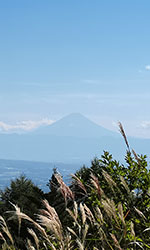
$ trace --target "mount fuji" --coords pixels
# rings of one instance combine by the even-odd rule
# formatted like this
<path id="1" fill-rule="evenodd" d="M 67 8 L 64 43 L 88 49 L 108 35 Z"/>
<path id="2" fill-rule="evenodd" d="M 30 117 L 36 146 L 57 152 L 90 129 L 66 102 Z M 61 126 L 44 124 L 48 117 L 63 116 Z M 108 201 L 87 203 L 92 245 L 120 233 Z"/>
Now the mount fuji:
<path id="1" fill-rule="evenodd" d="M 36 134 L 45 135 L 65 136 L 91 138 L 95 138 L 103 136 L 118 136 L 118 133 L 111 131 L 103 127 L 98 125 L 79 113 L 73 113 L 66 116 L 50 125 L 46 126 L 43 126 L 35 130 L 35 132 Z"/>
<path id="2" fill-rule="evenodd" d="M 112 153 L 115 158 L 119 159 L 123 158 L 126 152 L 125 144 L 120 134 L 107 129 L 96 124 L 80 114 L 74 113 L 76 114 L 71 114 L 57 121 L 50 125 L 40 127 L 30 132 L 22 134 L 0 134 L 0 159 L 22 160 L 33 161 L 49 162 L 78 163 L 86 163 L 91 161 L 95 156 L 100 157 L 104 150 Z M 136 151 L 138 153 L 148 153 L 148 148 L 150 148 L 150 139 L 129 138 L 129 142 Z"/>

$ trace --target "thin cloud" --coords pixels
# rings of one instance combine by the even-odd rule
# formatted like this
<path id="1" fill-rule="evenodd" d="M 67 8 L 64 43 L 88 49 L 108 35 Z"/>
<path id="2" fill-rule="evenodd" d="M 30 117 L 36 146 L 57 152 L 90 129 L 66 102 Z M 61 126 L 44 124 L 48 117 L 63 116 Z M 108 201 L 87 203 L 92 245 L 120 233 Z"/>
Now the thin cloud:
<path id="1" fill-rule="evenodd" d="M 114 121 L 112 121 L 112 123 L 113 127 L 118 128 L 118 122 Z"/>
<path id="2" fill-rule="evenodd" d="M 150 121 L 144 121 L 142 122 L 140 127 L 141 127 L 145 129 L 149 129 L 150 127 Z"/>
<path id="3" fill-rule="evenodd" d="M 8 124 L 2 121 L 0 121 L 0 127 L 1 131 L 6 132 L 16 131 L 20 130 L 25 131 L 29 131 L 37 128 L 44 125 L 49 125 L 53 123 L 55 121 L 46 118 L 44 119 L 42 119 L 38 121 L 34 121 L 30 120 L 26 121 L 22 121 L 15 124 Z"/>
<path id="4" fill-rule="evenodd" d="M 150 65 L 146 65 L 145 68 L 146 70 L 150 71 Z"/>

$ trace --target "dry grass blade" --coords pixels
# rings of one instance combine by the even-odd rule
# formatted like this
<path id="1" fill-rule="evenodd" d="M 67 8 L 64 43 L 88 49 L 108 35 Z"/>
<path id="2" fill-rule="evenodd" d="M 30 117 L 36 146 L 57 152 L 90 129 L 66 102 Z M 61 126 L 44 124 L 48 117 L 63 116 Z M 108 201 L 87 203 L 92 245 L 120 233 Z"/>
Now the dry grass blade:
<path id="1" fill-rule="evenodd" d="M 86 216 L 85 212 L 84 207 L 82 204 L 81 202 L 80 205 L 79 205 L 82 219 L 83 226 L 85 224 L 86 220 Z"/>
<path id="2" fill-rule="evenodd" d="M 77 218 L 71 210 L 67 208 L 66 210 L 72 218 L 77 226 L 78 226 L 79 232 L 81 232 L 81 227 L 80 222 L 79 224 Z"/>
<path id="3" fill-rule="evenodd" d="M 24 219 L 31 222 L 41 233 L 47 240 L 48 236 L 45 231 L 44 228 L 43 228 L 36 222 L 27 215 L 21 212 L 19 211 L 21 210 L 16 210 L 18 211 L 9 211 L 6 213 L 10 213 L 13 215 L 8 219 L 10 220 L 20 217 L 22 219 Z"/>
<path id="4" fill-rule="evenodd" d="M 88 232 L 89 227 L 88 224 L 85 224 L 85 226 L 83 231 L 83 235 L 82 238 L 84 244 L 86 237 L 86 236 Z"/>
<path id="5" fill-rule="evenodd" d="M 11 202 L 9 203 L 14 207 L 16 211 L 16 215 L 18 215 L 18 221 L 19 225 L 18 230 L 18 235 L 20 235 L 21 221 L 21 217 L 19 216 L 20 212 L 21 212 L 19 207 L 17 206 L 19 205 L 16 205 Z"/>
<path id="6" fill-rule="evenodd" d="M 78 206 L 75 200 L 74 203 L 74 207 L 73 212 L 74 210 L 74 215 L 77 221 L 78 215 Z"/>
<path id="7" fill-rule="evenodd" d="M 36 245 L 37 250 L 39 250 L 39 240 L 36 234 L 33 230 L 33 229 L 28 228 L 28 230 L 29 234 L 33 237 Z"/>
<path id="8" fill-rule="evenodd" d="M 77 223 L 77 219 L 73 212 L 69 209 L 67 208 L 66 210 L 75 222 Z"/>
<path id="9" fill-rule="evenodd" d="M 74 231 L 74 230 L 69 227 L 67 227 L 67 230 L 72 233 L 76 238 L 77 236 L 77 235 Z"/>
<path id="10" fill-rule="evenodd" d="M 6 241 L 2 233 L 0 231 L 0 239 L 5 242 L 6 242 Z"/>
<path id="11" fill-rule="evenodd" d="M 7 236 L 12 244 L 13 246 L 14 244 L 14 242 L 11 234 L 4 219 L 1 215 L 0 217 L 0 224 L 1 228 L 3 231 Z"/>
<path id="12" fill-rule="evenodd" d="M 97 177 L 91 173 L 91 180 L 90 178 L 91 182 L 96 189 L 99 197 L 100 200 L 103 195 L 104 197 L 104 193 L 99 184 L 99 181 Z"/>
<path id="13" fill-rule="evenodd" d="M 132 221 L 131 222 L 130 227 L 131 231 L 131 235 L 135 238 L 135 236 L 134 225 Z"/>
<path id="14" fill-rule="evenodd" d="M 97 205 L 96 208 L 95 213 L 96 219 L 97 217 L 100 221 L 100 223 L 103 223 L 104 222 L 103 215 L 99 207 Z"/>
<path id="15" fill-rule="evenodd" d="M 114 187 L 118 186 L 117 185 L 111 177 L 106 171 L 102 170 L 102 173 L 105 179 L 109 185 L 113 192 L 114 192 L 113 186 Z"/>
<path id="16" fill-rule="evenodd" d="M 145 250 L 142 246 L 142 243 L 139 243 L 138 241 L 135 241 L 131 242 L 127 245 L 136 245 L 142 249 Z M 134 248 L 135 250 L 135 247 Z M 133 248 L 132 247 L 132 249 L 133 249 Z M 138 247 L 138 249 L 139 249 L 139 248 Z"/>
<path id="17" fill-rule="evenodd" d="M 124 226 L 126 226 L 124 218 L 123 209 L 121 202 L 120 204 L 119 202 L 118 207 L 119 217 L 121 220 Z"/>
<path id="18" fill-rule="evenodd" d="M 109 204 L 106 200 L 103 200 L 102 203 L 104 209 L 108 216 L 109 217 L 112 219 L 113 215 L 112 214 L 112 210 Z"/>
<path id="19" fill-rule="evenodd" d="M 74 250 L 74 247 L 72 245 L 72 239 L 70 234 L 67 234 L 65 238 L 65 246 L 64 250 L 72 250 L 73 249 Z"/>
<path id="20" fill-rule="evenodd" d="M 49 250 L 48 249 L 46 245 L 44 241 L 43 243 L 43 247 L 44 245 L 45 250 Z"/>
<path id="21" fill-rule="evenodd" d="M 119 243 L 115 235 L 110 233 L 112 239 L 113 239 L 115 247 L 120 250 L 122 250 L 122 248 L 121 248 Z"/>
<path id="22" fill-rule="evenodd" d="M 60 221 L 57 213 L 55 209 L 49 205 L 48 201 L 47 200 L 43 200 L 43 203 L 46 209 L 39 210 L 41 211 L 41 214 L 36 216 L 38 216 L 38 222 L 43 226 L 50 230 L 53 234 L 54 232 L 55 237 L 62 242 L 63 242 L 63 230 L 62 225 Z"/>
<path id="23" fill-rule="evenodd" d="M 61 222 L 60 221 L 57 213 L 54 207 L 50 206 L 47 200 L 43 200 L 43 205 L 45 206 L 46 210 L 44 209 L 40 210 L 42 214 L 46 215 L 49 219 L 54 220 L 56 220 L 59 225 L 61 226 Z"/>
<path id="24" fill-rule="evenodd" d="M 38 221 L 40 224 L 48 229 L 53 233 L 54 233 L 55 237 L 60 240 L 64 239 L 63 238 L 62 233 L 62 229 L 60 225 L 61 224 L 56 223 L 58 222 L 52 219 L 47 218 L 47 217 L 42 215 L 38 215 Z"/>
<path id="25" fill-rule="evenodd" d="M 127 147 L 130 152 L 130 149 L 127 138 L 122 125 L 121 122 L 118 122 L 118 124 L 120 132 L 124 139 Z"/>
<path id="26" fill-rule="evenodd" d="M 87 194 L 87 191 L 84 185 L 80 179 L 80 178 L 75 175 L 71 174 L 72 178 L 76 181 L 76 183 L 80 188 L 81 189 Z"/>
<path id="27" fill-rule="evenodd" d="M 135 207 L 134 206 L 135 211 L 139 214 L 138 215 L 146 220 L 146 218 L 144 214 L 138 209 Z"/>
<path id="28" fill-rule="evenodd" d="M 84 246 L 79 240 L 78 238 L 76 241 L 79 247 L 79 250 L 85 250 L 84 247 Z"/>
<path id="29" fill-rule="evenodd" d="M 132 152 L 135 158 L 140 165 L 140 159 L 134 150 L 132 148 Z"/>
<path id="30" fill-rule="evenodd" d="M 109 218 L 110 216 L 111 220 L 113 217 L 114 219 L 119 227 L 120 227 L 117 217 L 115 204 L 113 200 L 110 200 L 108 197 L 107 199 L 102 201 L 103 207 Z"/>
<path id="31" fill-rule="evenodd" d="M 27 241 L 27 246 L 28 250 L 36 250 L 32 245 L 30 240 L 28 238 Z"/>
<path id="32" fill-rule="evenodd" d="M 54 245 L 50 242 L 49 241 L 49 246 L 50 246 L 52 250 L 57 250 Z M 45 246 L 45 249 L 50 249 L 48 248 L 47 248 L 45 243 L 42 244 Z"/>
<path id="33" fill-rule="evenodd" d="M 85 210 L 87 218 L 89 219 L 91 223 L 94 223 L 95 221 L 95 219 L 91 211 L 87 206 L 86 204 L 82 205 L 84 206 L 84 210 Z"/>
<path id="34" fill-rule="evenodd" d="M 63 181 L 61 176 L 56 174 L 55 177 L 57 181 L 59 184 L 59 189 L 64 198 L 64 199 L 67 204 L 67 199 L 72 200 L 74 200 L 74 195 L 72 191 Z"/>
<path id="35" fill-rule="evenodd" d="M 123 176 L 120 176 L 121 183 L 126 190 L 128 194 L 130 194 L 130 190 Z"/>

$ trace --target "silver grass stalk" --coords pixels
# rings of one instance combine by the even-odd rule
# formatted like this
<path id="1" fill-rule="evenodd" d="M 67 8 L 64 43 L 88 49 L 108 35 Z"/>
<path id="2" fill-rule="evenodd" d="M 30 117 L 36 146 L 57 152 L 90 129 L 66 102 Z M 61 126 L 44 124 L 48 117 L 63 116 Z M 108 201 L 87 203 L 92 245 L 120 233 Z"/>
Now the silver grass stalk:
<path id="1" fill-rule="evenodd" d="M 18 210 L 16 211 L 8 211 L 7 213 L 13 214 L 12 215 L 9 219 L 9 220 L 16 219 L 17 216 L 17 218 L 20 217 L 22 219 L 24 219 L 31 222 L 40 232 L 43 236 L 43 238 L 44 236 L 47 240 L 48 236 L 45 231 L 43 227 L 42 227 L 36 222 L 27 215 L 23 213 Z"/>
<path id="2" fill-rule="evenodd" d="M 82 220 L 83 226 L 85 224 L 86 220 L 86 216 L 85 212 L 84 207 L 82 204 L 81 202 L 79 206 L 80 208 Z"/>
<path id="3" fill-rule="evenodd" d="M 14 242 L 11 234 L 4 219 L 1 215 L 0 217 L 0 224 L 1 228 L 3 231 L 8 237 L 12 244 L 13 246 L 14 244 Z"/>
<path id="4" fill-rule="evenodd" d="M 75 175 L 71 174 L 72 178 L 75 180 L 77 185 L 87 194 L 87 191 L 84 185 L 80 179 L 80 178 Z"/>
<path id="5" fill-rule="evenodd" d="M 32 245 L 30 240 L 28 238 L 27 241 L 27 246 L 28 250 L 36 250 Z"/>
<path id="6" fill-rule="evenodd" d="M 106 171 L 102 170 L 102 173 L 105 179 L 113 191 L 114 192 L 113 186 L 114 187 L 118 186 L 117 185 L 111 177 Z"/>
<path id="7" fill-rule="evenodd" d="M 70 209 L 66 208 L 66 210 L 75 222 L 77 224 L 78 224 L 77 217 L 75 215 Z"/>
<path id="8" fill-rule="evenodd" d="M 76 201 L 74 201 L 74 208 L 73 212 L 74 210 L 74 215 L 77 221 L 78 215 L 78 206 Z"/>
<path id="9" fill-rule="evenodd" d="M 49 245 L 52 249 L 53 250 L 57 250 L 54 245 L 50 242 L 49 241 Z M 43 245 L 44 245 L 44 244 L 43 243 Z"/>
<path id="10" fill-rule="evenodd" d="M 144 214 L 138 209 L 135 207 L 134 206 L 135 211 L 139 214 L 138 215 L 146 220 L 146 218 Z"/>
<path id="11" fill-rule="evenodd" d="M 21 211 L 20 210 L 20 209 L 16 203 L 16 205 L 10 202 L 10 204 L 14 207 L 16 211 L 16 215 L 19 215 Z M 19 216 L 17 216 L 18 220 L 18 225 L 19 223 L 18 230 L 18 235 L 20 235 L 21 221 L 21 217 Z"/>
<path id="12" fill-rule="evenodd" d="M 94 223 L 95 221 L 95 219 L 91 211 L 87 206 L 86 204 L 82 205 L 84 206 L 84 210 L 85 210 L 87 218 L 89 219 L 91 223 Z"/>
<path id="13" fill-rule="evenodd" d="M 79 247 L 79 250 L 85 250 L 84 247 L 84 246 L 80 241 L 78 238 L 76 241 Z"/>
<path id="14" fill-rule="evenodd" d="M 44 241 L 43 243 L 43 247 L 44 245 L 45 250 L 49 250 L 48 249 L 46 245 Z"/>
<path id="15" fill-rule="evenodd" d="M 64 250 L 72 250 L 73 248 L 74 247 L 70 245 L 72 245 L 72 241 L 70 233 L 69 235 L 68 233 L 65 237 L 65 246 Z"/>
<path id="16" fill-rule="evenodd" d="M 110 233 L 112 239 L 113 239 L 115 247 L 120 250 L 122 250 L 118 241 L 115 235 Z"/>
<path id="17" fill-rule="evenodd" d="M 134 156 L 138 163 L 140 163 L 140 160 L 138 156 L 134 150 L 132 148 L 132 152 Z"/>
<path id="18" fill-rule="evenodd" d="M 107 199 L 102 201 L 102 202 L 104 209 L 108 216 L 109 217 L 112 219 L 112 217 L 113 217 L 118 225 L 119 227 L 119 223 L 117 218 L 116 209 L 114 201 L 109 199 L 108 197 Z"/>
<path id="19" fill-rule="evenodd" d="M 95 213 L 96 217 L 100 220 L 100 223 L 103 223 L 104 222 L 103 215 L 99 207 L 97 206 L 96 205 Z"/>
<path id="20" fill-rule="evenodd" d="M 43 203 L 45 207 L 47 210 L 48 211 L 44 210 L 40 210 L 42 211 L 48 214 L 47 215 L 48 218 L 56 220 L 59 225 L 61 226 L 61 223 L 59 219 L 58 215 L 54 207 L 50 206 L 47 200 L 43 200 Z"/>
<path id="21" fill-rule="evenodd" d="M 125 132 L 121 123 L 122 122 L 118 122 L 119 130 L 125 141 L 127 147 L 130 152 L 130 150 L 129 144 L 125 133 Z"/>
<path id="22" fill-rule="evenodd" d="M 67 227 L 67 230 L 75 236 L 78 237 L 74 230 L 69 227 Z"/>
<path id="23" fill-rule="evenodd" d="M 36 234 L 33 229 L 28 228 L 28 231 L 29 233 L 33 238 L 35 242 L 37 250 L 39 250 L 39 240 Z"/>
<path id="24" fill-rule="evenodd" d="M 43 214 L 39 214 L 37 215 L 38 217 L 38 222 L 43 226 L 49 229 L 54 233 L 56 237 L 62 241 L 63 237 L 63 232 L 62 225 L 60 221 L 57 213 L 55 209 L 49 205 L 48 201 L 47 200 L 43 200 L 43 203 L 46 209 L 42 209 L 41 212 Z"/>
<path id="25" fill-rule="evenodd" d="M 59 175 L 55 175 L 55 179 L 56 177 L 58 184 L 59 182 L 60 187 L 59 185 L 59 189 L 64 198 L 64 199 L 67 204 L 67 199 L 72 200 L 74 200 L 74 195 L 72 191 L 63 181 L 62 177 Z"/>
<path id="26" fill-rule="evenodd" d="M 121 203 L 119 203 L 118 206 L 119 217 L 122 222 L 125 227 L 126 225 L 124 218 L 123 208 Z"/>
<path id="27" fill-rule="evenodd" d="M 121 183 L 126 190 L 128 194 L 130 194 L 130 190 L 123 176 L 120 176 Z"/>
<path id="28" fill-rule="evenodd" d="M 86 222 L 84 229 L 83 230 L 83 237 L 82 235 L 83 244 L 84 244 L 86 237 L 86 236 L 88 232 L 89 226 Z"/>
<path id="29" fill-rule="evenodd" d="M 96 189 L 99 197 L 100 200 L 102 196 L 105 196 L 104 191 L 101 189 L 98 178 L 94 175 L 91 173 L 91 179 L 90 180 L 93 185 Z"/>
<path id="30" fill-rule="evenodd" d="M 45 216 L 41 215 L 38 215 L 38 221 L 40 224 L 41 225 L 45 227 L 51 231 L 57 238 L 57 239 L 62 240 L 63 236 L 62 235 L 62 230 L 60 226 L 57 222 L 57 221 L 50 219 Z"/>
<path id="31" fill-rule="evenodd" d="M 0 231 L 0 239 L 4 241 L 5 243 L 6 241 L 2 233 Z"/>
<path id="32" fill-rule="evenodd" d="M 131 222 L 130 227 L 131 231 L 131 235 L 135 238 L 135 236 L 134 225 L 132 221 Z"/>

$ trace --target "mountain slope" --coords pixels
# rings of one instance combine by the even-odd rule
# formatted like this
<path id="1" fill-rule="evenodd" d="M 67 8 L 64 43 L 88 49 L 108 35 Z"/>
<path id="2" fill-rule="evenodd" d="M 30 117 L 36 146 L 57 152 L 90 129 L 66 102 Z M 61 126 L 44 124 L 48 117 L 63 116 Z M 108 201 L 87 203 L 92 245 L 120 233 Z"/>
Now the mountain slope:
<path id="1" fill-rule="evenodd" d="M 73 114 L 68 115 L 52 124 L 44 127 L 39 128 L 34 132 L 35 134 L 46 135 L 66 136 L 84 137 L 88 138 L 90 137 L 95 138 L 103 136 L 118 136 L 118 133 L 114 132 L 104 128 L 103 127 L 96 124 L 82 115 L 77 113 L 73 113 Z"/>
<path id="2" fill-rule="evenodd" d="M 108 130 L 94 123 L 83 116 L 78 114 L 72 114 L 66 117 L 65 117 L 51 125 L 37 129 L 36 131 L 24 134 L 0 134 L 0 158 L 3 159 L 26 160 L 33 161 L 75 163 L 77 162 L 84 163 L 88 162 L 93 159 L 94 156 L 100 156 L 103 152 L 103 150 L 108 151 L 113 154 L 116 159 L 123 159 L 126 152 L 126 147 L 122 136 L 117 133 Z M 135 138 L 128 138 L 131 146 L 137 153 L 149 154 L 150 140 Z"/>

